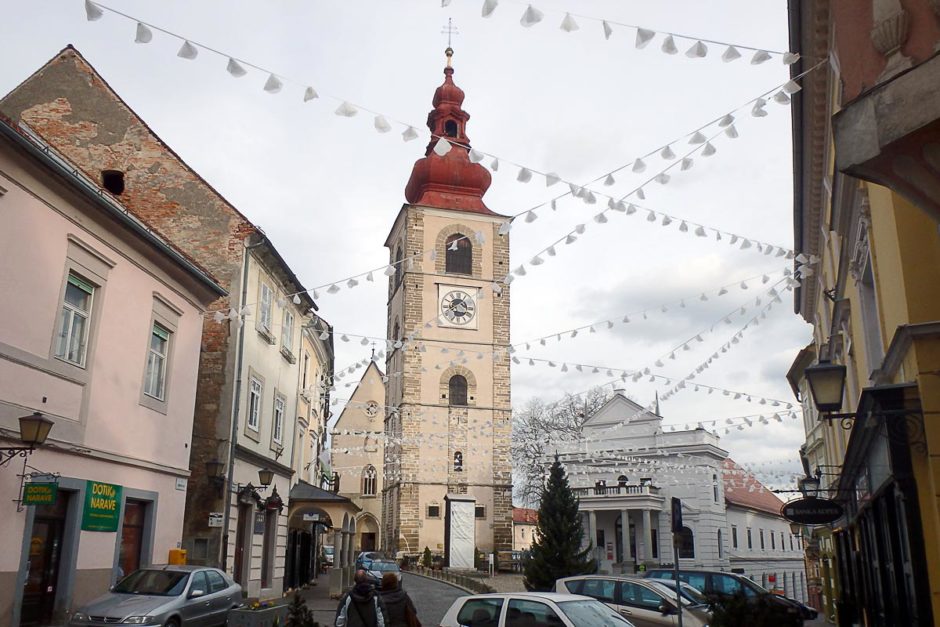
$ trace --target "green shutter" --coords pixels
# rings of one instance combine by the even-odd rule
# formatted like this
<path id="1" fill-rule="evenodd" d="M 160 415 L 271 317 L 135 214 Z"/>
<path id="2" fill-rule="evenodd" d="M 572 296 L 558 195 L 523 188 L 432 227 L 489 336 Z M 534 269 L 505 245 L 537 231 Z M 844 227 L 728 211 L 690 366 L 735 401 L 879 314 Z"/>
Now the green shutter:
<path id="1" fill-rule="evenodd" d="M 92 294 L 94 290 L 94 286 L 86 282 L 80 278 L 70 273 L 68 277 L 68 282 L 89 294 Z"/>
<path id="2" fill-rule="evenodd" d="M 169 341 L 170 332 L 162 327 L 158 324 L 154 324 L 153 329 L 153 334 L 166 341 Z"/>

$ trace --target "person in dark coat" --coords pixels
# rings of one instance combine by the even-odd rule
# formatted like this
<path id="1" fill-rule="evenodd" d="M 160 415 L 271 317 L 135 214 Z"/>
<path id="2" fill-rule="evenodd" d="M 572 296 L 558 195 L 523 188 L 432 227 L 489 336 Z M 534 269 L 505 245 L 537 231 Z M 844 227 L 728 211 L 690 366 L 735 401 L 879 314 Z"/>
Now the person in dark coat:
<path id="1" fill-rule="evenodd" d="M 368 580 L 366 571 L 360 569 L 355 572 L 354 579 L 354 585 L 340 600 L 334 623 L 335 627 L 388 627 L 389 623 L 385 607 L 380 596 Z"/>
<path id="2" fill-rule="evenodd" d="M 383 575 L 380 593 L 388 615 L 388 622 L 385 627 L 420 627 L 415 607 L 411 598 L 402 588 L 398 576 L 393 572 L 388 572 Z"/>

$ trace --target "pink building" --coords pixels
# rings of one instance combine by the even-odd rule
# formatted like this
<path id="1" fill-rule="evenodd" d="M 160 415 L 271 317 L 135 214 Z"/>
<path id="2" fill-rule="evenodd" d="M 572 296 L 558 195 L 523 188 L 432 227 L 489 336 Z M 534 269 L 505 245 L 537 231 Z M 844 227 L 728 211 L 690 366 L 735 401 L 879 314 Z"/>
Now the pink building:
<path id="1" fill-rule="evenodd" d="M 55 422 L 47 442 L 26 459 L 16 457 L 0 468 L 0 625 L 39 625 L 63 621 L 65 614 L 100 593 L 120 574 L 151 563 L 166 563 L 168 552 L 181 544 L 204 309 L 226 292 L 209 275 L 125 211 L 120 202 L 120 181 L 108 181 L 108 194 L 25 129 L 0 118 L 0 285 L 7 296 L 0 300 L 0 446 L 15 446 L 19 435 L 18 418 L 38 410 Z M 47 504 L 22 504 L 21 475 L 43 493 Z"/>

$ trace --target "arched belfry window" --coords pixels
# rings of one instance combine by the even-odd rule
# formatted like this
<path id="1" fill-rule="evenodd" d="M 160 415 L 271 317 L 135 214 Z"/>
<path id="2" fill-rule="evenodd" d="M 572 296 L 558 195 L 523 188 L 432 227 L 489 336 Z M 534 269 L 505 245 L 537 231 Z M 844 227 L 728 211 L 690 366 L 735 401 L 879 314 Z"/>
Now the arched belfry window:
<path id="1" fill-rule="evenodd" d="M 395 257 L 395 286 L 397 286 L 401 283 L 403 276 L 403 255 L 402 250 L 400 245 L 397 249 Z"/>
<path id="2" fill-rule="evenodd" d="M 450 378 L 448 388 L 448 393 L 449 405 L 454 406 L 468 406 L 468 388 L 467 379 L 461 375 L 455 375 Z"/>
<path id="3" fill-rule="evenodd" d="M 448 137 L 457 137 L 458 131 L 458 126 L 456 121 L 452 120 L 447 120 L 444 124 L 444 134 Z"/>
<path id="4" fill-rule="evenodd" d="M 462 472 L 463 468 L 463 456 L 462 452 L 458 451 L 454 453 L 454 472 Z"/>
<path id="5" fill-rule="evenodd" d="M 362 478 L 362 490 L 361 492 L 363 496 L 375 496 L 377 489 L 377 475 L 375 467 L 372 465 L 367 465 L 363 471 Z"/>
<path id="6" fill-rule="evenodd" d="M 472 274 L 472 244 L 467 236 L 457 233 L 448 237 L 445 244 L 445 271 L 449 273 L 467 274 L 468 275 Z"/>
<path id="7" fill-rule="evenodd" d="M 681 559 L 691 559 L 695 557 L 694 544 L 694 538 L 692 530 L 688 527 L 682 527 L 682 530 L 677 534 L 678 538 L 678 557 Z"/>
<path id="8" fill-rule="evenodd" d="M 617 480 L 619 486 L 626 486 L 628 482 L 628 478 L 624 475 L 620 475 Z"/>

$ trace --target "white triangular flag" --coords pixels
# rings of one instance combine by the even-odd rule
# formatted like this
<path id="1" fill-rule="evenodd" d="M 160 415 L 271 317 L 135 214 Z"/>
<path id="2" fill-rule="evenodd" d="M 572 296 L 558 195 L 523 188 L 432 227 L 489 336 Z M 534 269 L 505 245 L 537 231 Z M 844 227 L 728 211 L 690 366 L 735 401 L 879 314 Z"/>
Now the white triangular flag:
<path id="1" fill-rule="evenodd" d="M 664 172 L 662 172 L 656 176 L 654 180 L 660 184 L 664 185 L 668 183 L 670 179 L 670 175 Z"/>
<path id="2" fill-rule="evenodd" d="M 380 115 L 376 115 L 374 119 L 374 127 L 377 131 L 381 133 L 385 133 L 391 130 L 391 126 L 384 116 Z"/>
<path id="3" fill-rule="evenodd" d="M 790 103 L 790 98 L 782 89 L 777 92 L 773 95 L 773 100 L 779 104 L 785 105 Z"/>
<path id="4" fill-rule="evenodd" d="M 523 263 L 523 265 L 518 266 L 514 271 L 513 269 L 513 273 L 519 276 L 525 276 L 527 273 Z"/>
<path id="5" fill-rule="evenodd" d="M 673 220 L 669 215 L 663 214 L 662 226 L 667 226 L 672 223 Z M 664 309 L 665 311 L 665 306 Z"/>
<path id="6" fill-rule="evenodd" d="M 637 158 L 634 162 L 632 169 L 632 172 L 636 173 L 640 173 L 646 170 L 646 165 L 642 158 Z"/>
<path id="7" fill-rule="evenodd" d="M 546 187 L 549 187 L 559 182 L 561 179 L 559 175 L 553 172 L 545 174 L 546 183 Z"/>
<path id="8" fill-rule="evenodd" d="M 402 139 L 406 142 L 416 139 L 418 135 L 417 131 L 410 125 L 402 134 Z"/>
<path id="9" fill-rule="evenodd" d="M 235 59 L 230 57 L 226 68 L 227 72 L 234 77 L 239 77 L 244 76 L 247 72 Z"/>
<path id="10" fill-rule="evenodd" d="M 586 228 L 585 224 L 581 223 L 583 224 L 577 224 L 575 227 L 574 231 L 578 234 L 582 234 L 585 232 Z"/>
<path id="11" fill-rule="evenodd" d="M 486 18 L 490 16 L 498 6 L 498 0 L 484 0 L 482 11 L 482 17 Z"/>
<path id="12" fill-rule="evenodd" d="M 695 235 L 700 237 L 704 237 L 706 236 L 706 232 L 703 226 L 699 225 L 694 231 Z"/>
<path id="13" fill-rule="evenodd" d="M 656 35 L 655 31 L 650 30 L 642 28 L 638 28 L 637 31 L 635 43 L 635 47 L 638 49 L 644 48 Z"/>
<path id="14" fill-rule="evenodd" d="M 791 65 L 795 63 L 800 59 L 800 55 L 797 53 L 787 52 L 782 55 L 782 61 L 784 65 Z"/>
<path id="15" fill-rule="evenodd" d="M 690 138 L 688 142 L 690 144 L 701 144 L 706 142 L 706 138 L 700 131 L 696 131 Z"/>
<path id="16" fill-rule="evenodd" d="M 301 303 L 301 299 L 299 293 L 293 295 L 292 300 L 293 304 L 298 305 L 302 304 Z"/>
<path id="17" fill-rule="evenodd" d="M 753 106 L 751 111 L 751 115 L 755 117 L 764 117 L 768 115 L 767 111 L 762 108 L 766 105 L 766 101 L 761 98 L 758 98 Z"/>
<path id="18" fill-rule="evenodd" d="M 798 92 L 803 88 L 800 84 L 793 80 L 787 81 L 787 83 L 783 85 L 782 90 L 786 93 L 790 95 Z"/>
<path id="19" fill-rule="evenodd" d="M 434 146 L 433 150 L 438 156 L 442 157 L 448 153 L 452 148 L 450 143 L 445 137 L 440 137 Z"/>
<path id="20" fill-rule="evenodd" d="M 673 151 L 669 145 L 666 145 L 660 153 L 660 158 L 667 160 L 672 160 L 676 158 L 676 154 Z"/>
<path id="21" fill-rule="evenodd" d="M 520 24 L 524 27 L 528 28 L 536 24 L 542 20 L 544 16 L 542 12 L 535 8 L 530 3 L 520 20 Z"/>
<path id="22" fill-rule="evenodd" d="M 707 54 L 707 47 L 702 41 L 698 41 L 686 51 L 685 55 L 690 58 L 704 58 Z"/>
<path id="23" fill-rule="evenodd" d="M 568 32 L 572 32 L 578 30 L 579 26 L 570 13 L 566 13 L 566 14 L 560 26 L 561 30 Z"/>
<path id="24" fill-rule="evenodd" d="M 308 86 L 305 90 L 303 98 L 304 102 L 308 102 L 314 99 L 319 98 L 319 95 L 313 87 Z"/>
<path id="25" fill-rule="evenodd" d="M 608 222 L 608 220 L 603 212 L 600 213 L 595 215 L 593 219 L 596 223 L 604 223 Z"/>
<path id="26" fill-rule="evenodd" d="M 141 43 L 145 44 L 150 42 L 153 36 L 152 32 L 147 26 L 142 23 L 138 22 L 136 30 L 135 43 Z"/>
<path id="27" fill-rule="evenodd" d="M 198 55 L 198 51 L 195 46 L 188 41 L 184 41 L 177 54 L 178 57 L 190 60 L 195 59 Z"/>
<path id="28" fill-rule="evenodd" d="M 612 175 L 613 174 L 607 174 L 607 175 L 604 180 L 603 184 L 606 186 L 610 186 L 614 185 L 616 181 Z"/>
<path id="29" fill-rule="evenodd" d="M 637 209 L 632 203 L 628 204 L 625 214 L 629 215 L 633 215 L 632 214 L 636 213 Z"/>
<path id="30" fill-rule="evenodd" d="M 475 149 L 471 148 L 468 155 L 469 161 L 472 163 L 479 163 L 485 158 L 485 154 Z"/>
<path id="31" fill-rule="evenodd" d="M 678 49 L 676 46 L 672 35 L 667 35 L 667 37 L 665 38 L 661 47 L 662 52 L 667 54 L 674 55 L 678 53 Z"/>
<path id="32" fill-rule="evenodd" d="M 532 172 L 525 167 L 521 167 L 518 173 L 517 177 L 517 181 L 524 183 L 526 183 L 530 181 L 532 177 Z"/>
<path id="33" fill-rule="evenodd" d="M 347 282 L 347 287 L 351 289 L 357 286 L 358 285 L 358 281 L 354 278 L 350 278 Z"/>
<path id="34" fill-rule="evenodd" d="M 327 289 L 327 293 L 332 294 L 339 292 L 341 288 L 339 287 L 335 284 L 331 284 Z"/>
<path id="35" fill-rule="evenodd" d="M 353 117 L 358 113 L 358 109 L 353 105 L 347 101 L 343 101 L 340 105 L 335 111 L 336 115 L 344 117 Z"/>
<path id="36" fill-rule="evenodd" d="M 650 210 L 646 219 L 650 222 L 655 222 L 657 219 L 656 213 L 651 210 Z"/>
<path id="37" fill-rule="evenodd" d="M 593 205 L 591 204 L 596 204 L 597 200 L 595 195 L 589 190 L 585 188 L 582 194 L 582 198 L 586 204 Z"/>
<path id="38" fill-rule="evenodd" d="M 511 229 L 511 222 L 507 221 L 500 225 L 498 229 L 498 234 L 503 235 L 508 234 Z"/>
<path id="39" fill-rule="evenodd" d="M 723 53 L 721 58 L 723 62 L 730 62 L 735 60 L 741 57 L 740 53 L 732 44 Z"/>
<path id="40" fill-rule="evenodd" d="M 538 255 L 537 255 L 531 259 L 529 263 L 531 264 L 529 265 L 536 266 L 541 265 L 545 261 Z"/>
<path id="41" fill-rule="evenodd" d="M 538 217 L 536 213 L 531 210 L 526 213 L 525 220 L 526 223 L 530 223 L 535 221 Z"/>
<path id="42" fill-rule="evenodd" d="M 679 227 L 679 231 L 682 232 L 688 232 L 688 226 L 686 222 L 687 221 L 682 220 Z"/>
<path id="43" fill-rule="evenodd" d="M 553 244 L 552 246 L 550 246 L 546 249 L 546 253 L 550 256 L 554 257 L 557 253 Z"/>
<path id="44" fill-rule="evenodd" d="M 499 167 L 499 162 L 498 158 L 494 158 L 491 162 L 490 165 L 490 169 L 494 171 L 498 171 Z"/>
<path id="45" fill-rule="evenodd" d="M 736 128 L 733 124 L 724 129 L 725 134 L 730 138 L 738 138 L 739 134 L 736 129 Z"/>
<path id="46" fill-rule="evenodd" d="M 283 85 L 281 81 L 273 74 L 270 74 L 263 87 L 264 91 L 271 93 L 277 93 L 281 91 Z"/>
<path id="47" fill-rule="evenodd" d="M 607 21 L 602 21 L 602 25 L 604 34 L 606 40 L 609 40 L 613 32 L 611 27 Z"/>
<path id="48" fill-rule="evenodd" d="M 770 59 L 771 57 L 769 53 L 763 50 L 758 50 L 753 56 L 750 62 L 753 65 L 758 65 L 763 63 Z"/>
<path id="49" fill-rule="evenodd" d="M 716 148 L 709 142 L 706 142 L 705 146 L 702 151 L 702 155 L 707 157 L 712 155 L 717 152 Z"/>
<path id="50" fill-rule="evenodd" d="M 719 127 L 724 128 L 734 123 L 735 119 L 733 115 L 729 113 L 722 117 L 718 123 Z"/>
<path id="51" fill-rule="evenodd" d="M 638 189 L 637 189 L 635 193 L 639 199 L 643 200 L 647 199 L 643 188 L 642 187 Z"/>
<path id="52" fill-rule="evenodd" d="M 99 19 L 103 16 L 103 10 L 94 3 L 89 0 L 86 0 L 85 3 L 86 17 L 88 21 L 95 21 Z"/>
<path id="53" fill-rule="evenodd" d="M 680 167 L 680 170 L 685 171 L 689 169 L 693 166 L 693 159 L 687 157 L 682 159 Z"/>

